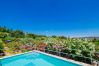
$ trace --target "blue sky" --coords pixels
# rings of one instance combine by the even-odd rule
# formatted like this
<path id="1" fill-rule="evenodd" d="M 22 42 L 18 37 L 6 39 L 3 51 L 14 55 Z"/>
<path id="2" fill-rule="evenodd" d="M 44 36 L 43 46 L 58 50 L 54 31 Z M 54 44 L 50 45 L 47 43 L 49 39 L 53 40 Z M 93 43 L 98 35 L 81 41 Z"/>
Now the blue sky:
<path id="1" fill-rule="evenodd" d="M 38 34 L 52 35 L 56 35 L 73 36 L 99 36 L 99 0 L 1 0 L 0 3 L 0 26 L 6 26 L 13 29 L 18 29 L 22 30 L 26 32 L 30 32 Z"/>

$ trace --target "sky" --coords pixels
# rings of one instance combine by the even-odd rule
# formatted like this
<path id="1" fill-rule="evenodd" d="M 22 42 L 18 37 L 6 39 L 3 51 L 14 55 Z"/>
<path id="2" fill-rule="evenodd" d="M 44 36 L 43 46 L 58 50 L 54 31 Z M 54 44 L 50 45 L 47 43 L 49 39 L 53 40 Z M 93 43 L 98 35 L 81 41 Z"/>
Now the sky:
<path id="1" fill-rule="evenodd" d="M 5 26 L 12 29 L 19 29 L 25 31 L 23 32 L 28 32 L 37 34 L 52 35 L 59 35 L 75 37 L 88 36 L 99 36 L 99 0 L 0 0 L 0 26 Z"/>

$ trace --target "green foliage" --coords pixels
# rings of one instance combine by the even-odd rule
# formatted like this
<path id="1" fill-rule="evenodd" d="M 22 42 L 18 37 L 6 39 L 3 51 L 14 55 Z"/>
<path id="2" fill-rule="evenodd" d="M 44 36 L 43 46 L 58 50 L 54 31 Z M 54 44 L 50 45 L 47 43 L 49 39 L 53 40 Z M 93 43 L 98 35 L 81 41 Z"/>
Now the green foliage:
<path id="1" fill-rule="evenodd" d="M 96 51 L 99 52 L 99 40 L 94 41 L 96 42 L 92 42 L 95 43 L 96 46 L 95 47 Z"/>
<path id="2" fill-rule="evenodd" d="M 37 35 L 30 33 L 29 34 L 28 32 L 27 37 L 32 38 L 34 38 L 35 39 Z"/>
<path id="3" fill-rule="evenodd" d="M 60 39 L 55 38 L 51 39 L 53 38 L 49 38 L 48 41 L 46 41 L 48 45 L 48 49 L 52 50 L 56 50 L 59 51 L 59 50 L 63 51 L 67 53 L 76 54 L 74 55 L 79 55 L 88 56 L 86 57 L 94 56 L 95 48 L 95 44 L 86 40 L 76 39 L 62 39 L 58 38 Z"/>
<path id="4" fill-rule="evenodd" d="M 0 53 L 2 53 L 4 49 L 3 43 L 1 41 L 0 43 Z"/>
<path id="5" fill-rule="evenodd" d="M 24 32 L 19 30 L 14 30 L 16 31 L 12 31 L 10 34 L 11 37 L 22 38 L 25 36 Z"/>
<path id="6" fill-rule="evenodd" d="M 0 38 L 4 38 L 7 37 L 7 33 L 4 33 L 0 32 Z"/>
<path id="7" fill-rule="evenodd" d="M 8 40 L 10 41 L 14 41 L 15 38 L 13 37 L 8 36 L 6 37 L 3 39 L 2 39 L 4 42 Z"/>
<path id="8" fill-rule="evenodd" d="M 21 43 L 13 41 L 13 42 L 8 43 L 7 46 L 11 52 L 15 53 L 20 51 L 21 50 L 20 45 L 21 47 Z"/>
<path id="9" fill-rule="evenodd" d="M 5 27 L 0 27 L 0 32 L 8 32 L 8 33 L 12 31 L 12 30 Z"/>

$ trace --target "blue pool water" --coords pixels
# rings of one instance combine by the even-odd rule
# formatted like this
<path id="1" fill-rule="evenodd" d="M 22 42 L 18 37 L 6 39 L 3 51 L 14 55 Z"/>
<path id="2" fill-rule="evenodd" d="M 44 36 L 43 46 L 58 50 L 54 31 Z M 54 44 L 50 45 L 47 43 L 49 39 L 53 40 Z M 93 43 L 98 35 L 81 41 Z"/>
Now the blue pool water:
<path id="1" fill-rule="evenodd" d="M 30 52 L 32 53 L 27 53 L 20 55 L 15 56 L 3 59 L 0 60 L 0 65 L 3 66 L 81 66 L 70 62 L 69 62 L 55 58 L 47 55 L 36 52 Z"/>

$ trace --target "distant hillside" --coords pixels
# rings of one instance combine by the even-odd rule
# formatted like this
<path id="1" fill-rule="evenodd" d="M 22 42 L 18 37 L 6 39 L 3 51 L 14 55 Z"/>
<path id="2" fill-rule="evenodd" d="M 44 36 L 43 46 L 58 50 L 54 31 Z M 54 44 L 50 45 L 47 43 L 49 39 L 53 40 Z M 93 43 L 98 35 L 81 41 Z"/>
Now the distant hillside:
<path id="1" fill-rule="evenodd" d="M 84 39 L 93 40 L 94 39 L 99 40 L 99 37 L 73 37 L 75 38 Z"/>

